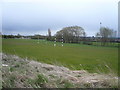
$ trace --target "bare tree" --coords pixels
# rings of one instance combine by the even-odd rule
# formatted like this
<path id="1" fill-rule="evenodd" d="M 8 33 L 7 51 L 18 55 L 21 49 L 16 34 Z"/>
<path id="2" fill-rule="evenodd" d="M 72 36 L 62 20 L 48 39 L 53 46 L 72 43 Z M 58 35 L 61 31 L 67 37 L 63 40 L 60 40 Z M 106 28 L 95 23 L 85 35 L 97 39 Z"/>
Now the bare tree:
<path id="1" fill-rule="evenodd" d="M 109 40 L 110 40 L 113 35 L 114 30 L 111 29 L 107 27 L 101 27 L 100 30 L 96 35 L 96 36 L 101 38 L 101 45 L 105 46 Z"/>
<path id="2" fill-rule="evenodd" d="M 51 37 L 51 31 L 52 30 L 48 29 L 48 36 Z"/>
<path id="3" fill-rule="evenodd" d="M 51 31 L 52 30 L 48 29 L 48 35 L 47 40 L 51 40 Z"/>

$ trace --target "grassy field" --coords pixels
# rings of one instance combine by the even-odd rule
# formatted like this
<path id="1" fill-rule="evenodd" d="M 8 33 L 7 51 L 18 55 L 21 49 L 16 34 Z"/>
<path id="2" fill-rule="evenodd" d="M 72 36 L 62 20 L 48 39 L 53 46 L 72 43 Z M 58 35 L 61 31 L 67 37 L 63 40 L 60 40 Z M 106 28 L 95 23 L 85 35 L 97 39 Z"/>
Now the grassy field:
<path id="1" fill-rule="evenodd" d="M 26 57 L 32 59 L 42 62 L 53 64 L 62 65 L 70 68 L 71 69 L 78 69 L 76 70 L 84 69 L 89 71 L 90 72 L 99 72 L 107 73 L 113 71 L 111 72 L 117 73 L 118 69 L 118 48 L 112 47 L 100 47 L 87 45 L 77 44 L 70 44 L 66 43 L 62 48 L 61 43 L 55 43 L 57 44 L 56 47 L 53 46 L 54 42 L 47 41 L 43 40 L 40 40 L 37 44 L 38 40 L 34 40 L 28 39 L 30 40 L 24 39 L 3 39 L 2 44 L 3 44 L 2 49 L 4 53 L 13 54 L 17 55 L 21 57 L 26 58 Z"/>

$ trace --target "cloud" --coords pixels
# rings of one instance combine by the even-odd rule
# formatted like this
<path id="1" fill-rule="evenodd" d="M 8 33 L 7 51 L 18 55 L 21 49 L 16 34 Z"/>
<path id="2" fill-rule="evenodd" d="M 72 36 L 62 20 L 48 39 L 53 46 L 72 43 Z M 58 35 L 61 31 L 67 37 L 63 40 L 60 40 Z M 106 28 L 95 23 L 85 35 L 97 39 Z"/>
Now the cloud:
<path id="1" fill-rule="evenodd" d="M 3 9 L 2 19 L 3 29 L 4 33 L 24 33 L 24 34 L 29 32 L 29 34 L 38 33 L 45 33 L 46 34 L 48 28 L 52 29 L 54 32 L 61 29 L 62 28 L 68 26 L 72 26 L 76 25 L 81 26 L 91 35 L 94 35 L 94 32 L 97 32 L 99 29 L 99 22 L 102 22 L 104 26 L 107 26 L 114 29 L 117 29 L 117 6 L 116 0 L 3 0 L 3 5 L 2 3 Z"/>

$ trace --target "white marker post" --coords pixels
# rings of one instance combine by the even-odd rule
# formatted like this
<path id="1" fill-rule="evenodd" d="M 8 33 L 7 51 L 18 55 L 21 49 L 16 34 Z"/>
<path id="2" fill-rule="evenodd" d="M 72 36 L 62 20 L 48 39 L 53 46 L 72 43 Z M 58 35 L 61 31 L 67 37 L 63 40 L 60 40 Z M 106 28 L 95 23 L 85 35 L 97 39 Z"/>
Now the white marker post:
<path id="1" fill-rule="evenodd" d="M 62 35 L 62 48 L 63 46 L 63 33 Z"/>
<path id="2" fill-rule="evenodd" d="M 56 38 L 55 36 L 54 47 L 56 46 Z"/>

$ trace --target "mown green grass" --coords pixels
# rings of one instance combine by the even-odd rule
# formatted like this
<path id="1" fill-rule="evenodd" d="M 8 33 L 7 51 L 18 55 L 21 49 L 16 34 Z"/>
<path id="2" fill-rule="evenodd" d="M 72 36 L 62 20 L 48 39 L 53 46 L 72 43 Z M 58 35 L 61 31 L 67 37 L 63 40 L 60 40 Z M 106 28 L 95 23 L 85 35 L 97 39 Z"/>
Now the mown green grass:
<path id="1" fill-rule="evenodd" d="M 118 47 L 120 44 L 120 43 L 108 42 L 104 45 L 107 47 Z M 101 46 L 101 42 L 92 42 L 92 45 Z"/>
<path id="2" fill-rule="evenodd" d="M 47 41 L 43 40 L 40 40 L 37 44 L 38 40 L 16 39 L 3 39 L 2 41 L 3 47 L 2 45 L 2 49 L 4 53 L 13 54 L 17 55 L 21 57 L 26 58 L 26 57 L 32 59 L 42 62 L 53 64 L 59 64 L 71 68 L 69 69 L 74 69 L 78 70 L 83 69 L 87 70 L 90 72 L 96 72 L 101 71 L 99 72 L 107 73 L 111 71 L 112 71 L 115 73 L 117 73 L 118 69 L 118 48 L 112 47 L 101 47 L 88 45 L 76 44 L 70 44 L 66 43 L 62 48 L 61 43 L 58 42 L 56 47 L 53 46 L 54 42 Z M 106 65 L 108 66 L 105 66 Z"/>

